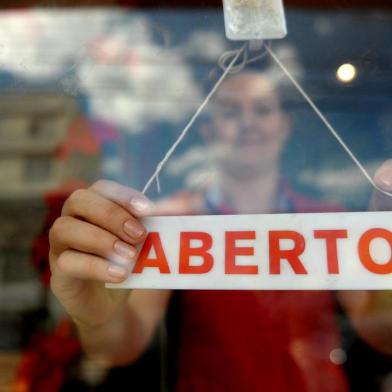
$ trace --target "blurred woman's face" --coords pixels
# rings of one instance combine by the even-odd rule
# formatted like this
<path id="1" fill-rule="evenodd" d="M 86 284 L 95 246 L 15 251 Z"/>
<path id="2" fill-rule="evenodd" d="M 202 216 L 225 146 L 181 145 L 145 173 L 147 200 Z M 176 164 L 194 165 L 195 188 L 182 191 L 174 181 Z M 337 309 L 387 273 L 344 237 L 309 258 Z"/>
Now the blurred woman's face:
<path id="1" fill-rule="evenodd" d="M 209 134 L 212 141 L 218 145 L 221 152 L 219 162 L 221 169 L 232 175 L 251 176 L 276 168 L 281 152 L 289 133 L 289 121 L 287 115 L 282 111 L 279 97 L 272 81 L 266 75 L 255 73 L 245 73 L 240 75 L 230 77 L 222 85 L 217 93 L 214 101 Z"/>

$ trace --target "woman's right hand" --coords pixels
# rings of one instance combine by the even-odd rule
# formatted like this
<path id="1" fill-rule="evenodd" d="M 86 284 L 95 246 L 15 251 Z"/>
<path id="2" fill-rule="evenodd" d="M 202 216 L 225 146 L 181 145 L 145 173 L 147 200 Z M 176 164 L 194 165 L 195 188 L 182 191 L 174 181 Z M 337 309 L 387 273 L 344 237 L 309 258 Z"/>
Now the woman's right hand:
<path id="1" fill-rule="evenodd" d="M 61 217 L 56 220 L 50 231 L 50 252 L 49 257 L 52 275 L 50 287 L 78 327 L 90 329 L 101 326 L 111 321 L 126 303 L 130 294 L 130 290 L 111 290 L 105 288 L 105 283 L 118 283 L 125 280 L 133 267 L 137 254 L 136 246 L 142 243 L 146 236 L 146 230 L 138 219 L 152 213 L 152 204 L 145 196 L 134 190 L 110 181 L 100 180 L 87 189 L 74 191 L 64 204 Z"/>

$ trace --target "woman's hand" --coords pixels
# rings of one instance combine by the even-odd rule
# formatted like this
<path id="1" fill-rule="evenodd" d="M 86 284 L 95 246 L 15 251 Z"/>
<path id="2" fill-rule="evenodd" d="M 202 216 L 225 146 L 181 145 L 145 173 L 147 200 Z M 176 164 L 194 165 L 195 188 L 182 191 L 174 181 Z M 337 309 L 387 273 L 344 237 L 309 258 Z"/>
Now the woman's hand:
<path id="1" fill-rule="evenodd" d="M 86 190 L 77 190 L 65 202 L 61 217 L 57 219 L 50 231 L 50 252 L 49 257 L 52 274 L 51 287 L 54 293 L 79 328 L 89 329 L 101 326 L 115 318 L 125 305 L 130 294 L 130 290 L 110 290 L 105 288 L 105 283 L 119 283 L 126 279 L 134 264 L 137 254 L 137 246 L 142 243 L 146 235 L 146 230 L 138 219 L 152 213 L 152 203 L 137 191 L 109 181 L 100 180 Z"/>

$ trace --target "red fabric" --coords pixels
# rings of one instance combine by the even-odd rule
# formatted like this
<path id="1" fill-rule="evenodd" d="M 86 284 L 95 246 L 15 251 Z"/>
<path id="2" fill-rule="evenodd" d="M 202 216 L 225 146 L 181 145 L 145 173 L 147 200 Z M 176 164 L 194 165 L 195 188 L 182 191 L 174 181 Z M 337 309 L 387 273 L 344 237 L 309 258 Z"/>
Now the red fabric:
<path id="1" fill-rule="evenodd" d="M 330 361 L 330 352 L 340 346 L 338 329 L 335 317 L 335 302 L 331 292 L 281 291 L 185 291 L 182 295 L 181 330 L 178 364 L 178 382 L 176 390 L 180 392 L 250 391 L 289 392 L 344 392 L 349 389 L 342 369 Z M 342 211 L 340 207 L 326 206 L 295 194 L 292 190 L 287 187 L 284 191 L 297 212 Z"/>
<path id="2" fill-rule="evenodd" d="M 60 391 L 66 376 L 67 369 L 80 355 L 81 349 L 79 341 L 74 335 L 72 322 L 64 318 L 52 333 L 35 332 L 30 340 L 29 346 L 25 352 L 18 367 L 12 391 L 19 392 L 35 392 L 48 391 L 53 392 Z M 48 258 L 49 250 L 49 231 L 55 220 L 60 216 L 63 205 L 68 196 L 75 190 L 87 187 L 86 183 L 82 181 L 73 181 L 63 184 L 60 188 L 47 193 L 44 198 L 48 211 L 42 232 L 34 241 L 32 247 L 32 262 L 39 272 L 42 283 L 45 287 L 49 287 L 51 274 Z"/>
<path id="3" fill-rule="evenodd" d="M 45 391 L 52 392 L 60 391 L 62 385 L 65 379 L 65 369 L 79 356 L 81 348 L 78 340 L 74 337 L 73 328 L 71 321 L 65 319 L 59 325 L 53 333 L 49 335 L 37 332 L 32 339 L 28 349 L 24 353 L 23 358 L 18 368 L 12 390 L 16 392 L 41 392 Z"/>

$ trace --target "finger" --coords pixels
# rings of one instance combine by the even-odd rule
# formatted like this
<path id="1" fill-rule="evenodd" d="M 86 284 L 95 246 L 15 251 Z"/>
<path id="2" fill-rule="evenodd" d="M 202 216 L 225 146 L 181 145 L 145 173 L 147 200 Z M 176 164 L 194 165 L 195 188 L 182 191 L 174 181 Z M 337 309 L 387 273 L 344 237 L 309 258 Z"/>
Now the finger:
<path id="1" fill-rule="evenodd" d="M 95 255 L 91 255 L 73 250 L 66 250 L 61 254 L 57 260 L 54 273 L 56 274 L 60 273 L 64 277 L 110 283 L 119 283 L 124 281 L 128 277 L 129 272 L 125 267 L 108 261 Z"/>
<path id="2" fill-rule="evenodd" d="M 384 163 L 377 171 L 374 179 L 376 184 L 382 189 L 388 192 L 392 191 L 392 160 L 389 160 L 385 162 Z"/>
<path id="3" fill-rule="evenodd" d="M 57 219 L 50 231 L 49 236 L 51 247 L 51 251 L 54 256 L 59 255 L 67 249 L 71 249 L 90 254 L 96 255 L 111 261 L 120 263 L 128 268 L 130 264 L 136 257 L 137 253 L 136 248 L 122 241 L 117 237 L 111 233 L 94 225 L 69 216 L 65 216 Z"/>
<path id="4" fill-rule="evenodd" d="M 378 169 L 374 177 L 375 184 L 381 189 L 387 192 L 392 192 L 392 160 L 388 160 Z M 383 192 L 375 191 L 372 196 L 369 206 L 370 210 L 375 210 L 373 211 L 382 210 L 388 210 L 392 209 L 392 197 L 382 193 Z"/>
<path id="5" fill-rule="evenodd" d="M 142 217 L 152 215 L 154 212 L 154 205 L 148 198 L 138 191 L 136 190 L 111 181 L 104 180 L 100 180 L 90 187 L 91 190 L 112 201 L 120 205 L 136 217 Z"/>
<path id="6" fill-rule="evenodd" d="M 145 239 L 146 231 L 144 227 L 140 222 L 121 206 L 113 202 L 90 190 L 78 190 L 71 195 L 64 204 L 62 216 L 70 216 L 83 219 L 90 223 L 108 231 L 118 237 L 123 241 L 134 245 L 139 244 Z"/>

